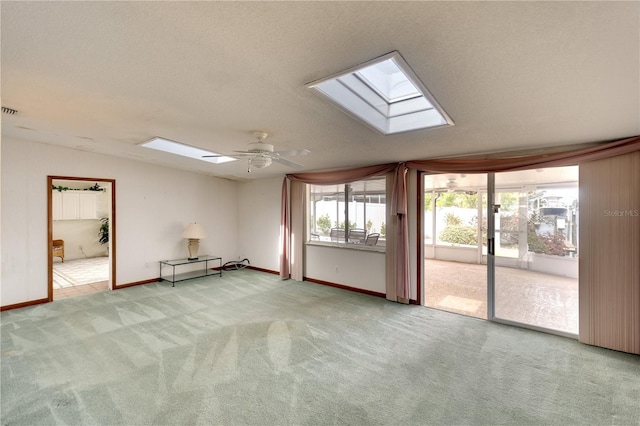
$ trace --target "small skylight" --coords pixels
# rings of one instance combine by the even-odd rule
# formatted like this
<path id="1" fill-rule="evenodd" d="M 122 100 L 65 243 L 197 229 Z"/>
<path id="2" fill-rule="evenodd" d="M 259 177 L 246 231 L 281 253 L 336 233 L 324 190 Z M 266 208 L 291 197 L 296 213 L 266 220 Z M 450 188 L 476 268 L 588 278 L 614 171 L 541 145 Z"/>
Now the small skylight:
<path id="1" fill-rule="evenodd" d="M 310 83 L 306 85 L 351 115 L 363 121 L 385 135 L 427 128 L 454 125 L 453 121 L 440 106 L 398 52 L 392 52 L 373 60 L 333 76 Z"/>
<path id="2" fill-rule="evenodd" d="M 141 144 L 141 146 L 191 158 L 216 164 L 219 164 L 237 160 L 236 158 L 225 156 L 202 158 L 206 155 L 220 155 L 220 154 L 197 148 L 177 142 L 157 137 L 154 138 Z"/>

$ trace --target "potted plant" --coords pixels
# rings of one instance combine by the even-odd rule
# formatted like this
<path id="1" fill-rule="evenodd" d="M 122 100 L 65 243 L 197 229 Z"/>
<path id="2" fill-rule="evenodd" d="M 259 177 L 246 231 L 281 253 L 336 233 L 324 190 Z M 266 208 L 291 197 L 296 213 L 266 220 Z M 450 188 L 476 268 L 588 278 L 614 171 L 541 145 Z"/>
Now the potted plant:
<path id="1" fill-rule="evenodd" d="M 109 219 L 108 217 L 100 218 L 101 222 L 101 226 L 100 226 L 98 234 L 99 238 L 99 242 L 104 245 L 109 243 Z"/>

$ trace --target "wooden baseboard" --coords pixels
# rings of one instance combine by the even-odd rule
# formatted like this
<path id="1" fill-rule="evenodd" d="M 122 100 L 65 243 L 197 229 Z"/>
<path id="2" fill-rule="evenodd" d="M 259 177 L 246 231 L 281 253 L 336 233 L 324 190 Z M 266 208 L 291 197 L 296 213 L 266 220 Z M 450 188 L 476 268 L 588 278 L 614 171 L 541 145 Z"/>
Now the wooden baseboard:
<path id="1" fill-rule="evenodd" d="M 314 279 L 305 276 L 302 280 L 314 283 L 333 287 L 369 295 L 373 296 L 378 297 L 386 298 L 386 294 L 370 290 L 362 289 L 326 281 Z M 279 271 L 275 271 L 256 267 L 250 265 L 246 268 L 262 272 L 271 273 L 269 274 L 279 275 Z M 410 299 L 409 304 L 419 305 L 418 301 L 415 299 Z"/>
<path id="2" fill-rule="evenodd" d="M 0 311 L 2 311 L 20 308 L 37 305 L 46 303 L 50 302 L 48 298 L 43 298 L 45 299 L 40 299 L 31 301 L 18 303 L 16 304 L 8 305 L 0 307 Z"/>
<path id="3" fill-rule="evenodd" d="M 387 296 L 383 293 L 377 292 L 369 290 L 361 289 L 344 285 L 306 277 L 304 277 L 304 280 L 312 283 L 329 286 L 341 289 L 384 298 Z M 41 299 L 4 306 L 0 307 L 0 311 L 8 310 L 26 307 L 50 302 L 49 298 Z M 148 284 L 161 281 L 159 278 L 154 278 L 150 279 L 129 283 L 114 286 L 113 290 L 116 290 L 141 285 Z M 277 275 L 279 275 L 279 272 L 248 265 L 246 269 L 251 269 L 257 271 Z M 411 299 L 409 304 L 418 304 L 417 300 Z"/>
<path id="4" fill-rule="evenodd" d="M 118 285 L 114 285 L 113 290 L 121 289 L 130 287 L 152 283 L 160 281 L 160 279 L 158 278 L 154 278 L 146 280 L 145 280 L 129 283 Z"/>
<path id="5" fill-rule="evenodd" d="M 315 279 L 307 277 L 304 277 L 304 280 L 310 282 L 314 283 L 333 287 L 346 290 L 365 294 L 373 296 L 385 298 L 387 296 L 383 293 L 377 292 L 369 290 L 357 288 L 335 283 Z"/>
<path id="6" fill-rule="evenodd" d="M 248 264 L 247 269 L 255 270 L 258 271 L 272 274 L 277 275 L 279 275 L 279 271 L 275 271 L 261 268 L 249 265 Z"/>

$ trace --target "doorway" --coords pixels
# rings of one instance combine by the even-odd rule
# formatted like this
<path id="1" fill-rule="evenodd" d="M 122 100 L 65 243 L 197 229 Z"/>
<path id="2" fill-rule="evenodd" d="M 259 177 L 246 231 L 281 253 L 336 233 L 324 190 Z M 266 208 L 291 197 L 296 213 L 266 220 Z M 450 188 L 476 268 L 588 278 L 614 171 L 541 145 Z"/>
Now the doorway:
<path id="1" fill-rule="evenodd" d="M 572 166 L 504 173 L 468 175 L 463 174 L 423 175 L 421 181 L 424 206 L 422 217 L 423 250 L 422 293 L 425 306 L 456 313 L 574 337 L 578 334 L 578 166 Z"/>
<path id="2" fill-rule="evenodd" d="M 48 176 L 48 297 L 49 301 L 107 290 L 114 287 L 115 277 L 115 180 L 111 179 L 61 176 Z"/>

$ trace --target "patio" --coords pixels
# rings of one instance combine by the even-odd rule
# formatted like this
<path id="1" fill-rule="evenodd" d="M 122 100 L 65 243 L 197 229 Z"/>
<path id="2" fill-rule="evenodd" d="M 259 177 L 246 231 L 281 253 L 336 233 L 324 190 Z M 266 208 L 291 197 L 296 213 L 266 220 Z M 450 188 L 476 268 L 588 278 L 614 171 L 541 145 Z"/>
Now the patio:
<path id="1" fill-rule="evenodd" d="M 576 279 L 515 268 L 496 267 L 496 317 L 573 334 L 578 334 L 578 280 Z M 487 265 L 425 259 L 425 306 L 484 319 L 487 319 Z"/>

